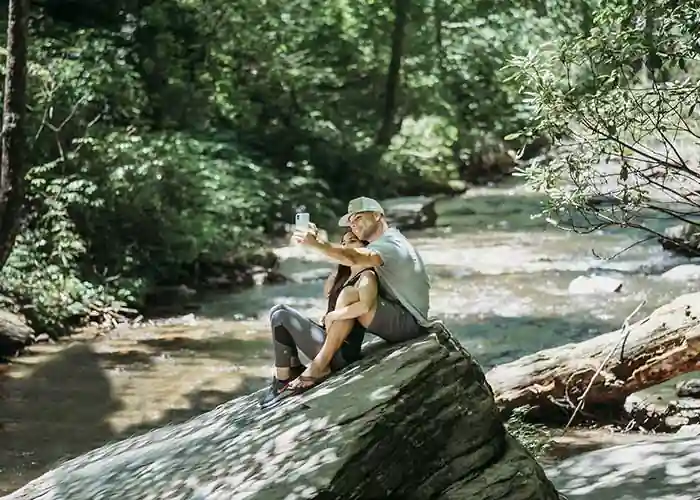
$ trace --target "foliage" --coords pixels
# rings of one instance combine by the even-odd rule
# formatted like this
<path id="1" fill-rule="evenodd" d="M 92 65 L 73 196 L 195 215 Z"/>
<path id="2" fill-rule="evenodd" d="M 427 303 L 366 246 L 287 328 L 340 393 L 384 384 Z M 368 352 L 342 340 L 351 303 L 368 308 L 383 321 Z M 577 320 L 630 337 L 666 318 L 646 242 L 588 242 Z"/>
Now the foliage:
<path id="1" fill-rule="evenodd" d="M 532 165 L 523 173 L 531 185 L 551 196 L 545 213 L 554 224 L 579 231 L 589 231 L 611 226 L 639 228 L 659 237 L 668 220 L 695 221 L 699 208 L 696 194 L 700 177 L 696 152 L 700 131 L 696 106 L 700 96 L 698 83 L 697 8 L 695 2 L 606 2 L 594 11 L 589 31 L 567 39 L 561 39 L 514 62 L 519 68 L 518 80 L 529 93 L 529 103 L 537 117 L 528 133 L 545 133 L 558 139 L 559 153 L 547 162 Z"/>
<path id="2" fill-rule="evenodd" d="M 530 423 L 525 420 L 524 415 L 528 410 L 525 408 L 519 408 L 513 412 L 505 424 L 508 432 L 516 438 L 534 457 L 538 459 L 546 455 L 550 450 L 552 445 L 551 436 L 551 432 L 544 426 Z"/>
<path id="3" fill-rule="evenodd" d="M 469 182 L 471 157 L 522 143 L 502 139 L 530 122 L 535 108 L 523 98 L 512 67 L 502 68 L 511 57 L 526 54 L 553 36 L 577 33 L 587 17 L 584 3 L 479 0 L 471 3 L 441 0 L 418 4 L 401 0 L 382 2 L 255 1 L 187 0 L 91 2 L 86 0 L 49 0 L 33 5 L 30 44 L 29 191 L 22 235 L 3 274 L 7 287 L 40 327 L 54 332 L 121 303 L 141 307 L 154 285 L 201 284 L 204 277 L 195 276 L 205 263 L 230 262 L 258 247 L 303 205 L 319 224 L 330 220 L 348 198 L 361 194 L 379 197 L 445 191 L 448 182 L 464 175 Z"/>

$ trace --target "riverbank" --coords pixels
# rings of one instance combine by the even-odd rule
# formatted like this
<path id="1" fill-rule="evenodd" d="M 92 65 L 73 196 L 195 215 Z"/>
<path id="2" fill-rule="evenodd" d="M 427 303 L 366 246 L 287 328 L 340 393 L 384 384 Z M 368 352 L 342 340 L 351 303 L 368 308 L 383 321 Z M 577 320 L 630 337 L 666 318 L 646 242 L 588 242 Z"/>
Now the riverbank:
<path id="1" fill-rule="evenodd" d="M 280 272 L 292 280 L 268 286 L 255 286 L 234 294 L 217 294 L 207 297 L 196 314 L 161 324 L 117 328 L 108 332 L 87 331 L 55 343 L 36 344 L 13 363 L 0 382 L 3 403 L 0 407 L 0 439 L 8 452 L 0 468 L 0 490 L 14 489 L 65 457 L 73 456 L 103 443 L 170 422 L 187 419 L 233 397 L 262 387 L 269 378 L 271 351 L 266 323 L 267 310 L 276 303 L 287 303 L 316 318 L 324 309 L 319 278 L 331 268 L 330 264 L 298 247 L 281 247 L 275 250 L 280 259 Z M 583 236 L 551 230 L 543 221 L 530 218 L 541 200 L 518 185 L 471 190 L 462 197 L 439 202 L 437 228 L 408 233 L 423 255 L 433 278 L 432 312 L 440 317 L 486 369 L 545 348 L 585 339 L 617 328 L 644 297 L 648 301 L 640 316 L 696 287 L 694 282 L 663 279 L 662 272 L 688 260 L 670 256 L 657 245 L 640 245 L 612 261 L 603 261 L 591 253 L 610 255 L 634 242 L 635 234 L 610 231 Z M 574 278 L 597 274 L 621 280 L 623 284 L 619 292 L 572 293 L 569 287 Z M 615 442 L 608 430 L 593 431 L 602 444 Z"/>

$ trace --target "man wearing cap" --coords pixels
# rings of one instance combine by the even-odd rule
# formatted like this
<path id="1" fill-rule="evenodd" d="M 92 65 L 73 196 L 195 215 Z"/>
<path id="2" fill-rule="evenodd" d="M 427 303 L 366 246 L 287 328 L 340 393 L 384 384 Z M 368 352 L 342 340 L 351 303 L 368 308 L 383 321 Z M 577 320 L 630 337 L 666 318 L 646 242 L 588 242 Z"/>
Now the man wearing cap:
<path id="1" fill-rule="evenodd" d="M 375 199 L 359 196 L 348 203 L 348 212 L 339 221 L 340 226 L 349 227 L 358 238 L 370 242 L 366 247 L 358 248 L 342 247 L 317 239 L 317 230 L 313 227 L 309 230 L 295 232 L 294 239 L 298 242 L 320 251 L 329 258 L 343 265 L 374 267 L 379 278 L 379 292 L 374 305 L 368 312 L 357 319 L 367 330 L 389 342 L 399 342 L 418 337 L 426 332 L 429 303 L 430 282 L 422 259 L 414 247 L 398 229 L 389 227 L 382 207 Z M 324 346 L 319 354 L 308 367 L 304 378 L 318 378 L 325 374 L 331 358 L 351 331 L 354 320 L 335 321 L 328 330 Z"/>

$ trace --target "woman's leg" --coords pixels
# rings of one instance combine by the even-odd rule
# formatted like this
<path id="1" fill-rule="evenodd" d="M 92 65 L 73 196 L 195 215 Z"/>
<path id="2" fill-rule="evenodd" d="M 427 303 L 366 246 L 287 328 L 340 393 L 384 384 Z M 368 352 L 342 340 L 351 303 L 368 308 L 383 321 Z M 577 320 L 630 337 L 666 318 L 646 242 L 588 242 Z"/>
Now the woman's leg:
<path id="1" fill-rule="evenodd" d="M 328 373 L 329 368 L 334 371 L 348 364 L 341 354 L 341 348 L 357 321 L 354 317 L 353 319 L 340 320 L 334 321 L 324 333 L 324 341 L 313 358 L 313 362 L 305 370 L 300 377 L 290 383 L 290 387 L 294 389 L 303 389 L 313 387 L 318 380 Z M 359 301 L 359 294 L 356 289 L 349 287 L 341 292 L 338 297 L 336 308 L 345 307 Z M 339 365 L 338 358 L 342 360 Z"/>
<path id="2" fill-rule="evenodd" d="M 272 325 L 272 319 L 281 306 L 276 304 L 270 311 L 269 316 L 271 324 L 274 358 L 276 377 L 278 380 L 287 381 L 290 377 L 291 368 L 299 366 L 297 349 L 292 337 L 284 327 Z"/>
<path id="3" fill-rule="evenodd" d="M 312 361 L 319 352 L 324 344 L 326 337 L 326 332 L 322 327 L 316 324 L 291 307 L 282 305 L 273 309 L 270 319 L 272 329 L 275 334 L 275 346 L 276 366 L 280 367 L 283 362 L 289 366 L 289 360 L 300 351 Z M 338 350 L 331 359 L 330 366 L 332 370 L 339 370 L 347 364 Z M 290 347 L 290 343 L 295 347 Z"/>

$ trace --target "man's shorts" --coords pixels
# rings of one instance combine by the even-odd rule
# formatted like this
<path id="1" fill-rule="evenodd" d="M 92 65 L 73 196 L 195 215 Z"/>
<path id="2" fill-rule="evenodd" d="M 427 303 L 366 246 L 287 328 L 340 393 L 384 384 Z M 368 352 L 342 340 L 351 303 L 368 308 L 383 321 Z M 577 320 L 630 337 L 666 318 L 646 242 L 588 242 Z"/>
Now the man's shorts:
<path id="1" fill-rule="evenodd" d="M 425 334 L 427 331 L 419 325 L 417 321 L 398 301 L 390 300 L 384 297 L 378 296 L 376 311 L 372 321 L 367 330 L 371 333 L 389 342 L 400 342 L 415 338 Z"/>

